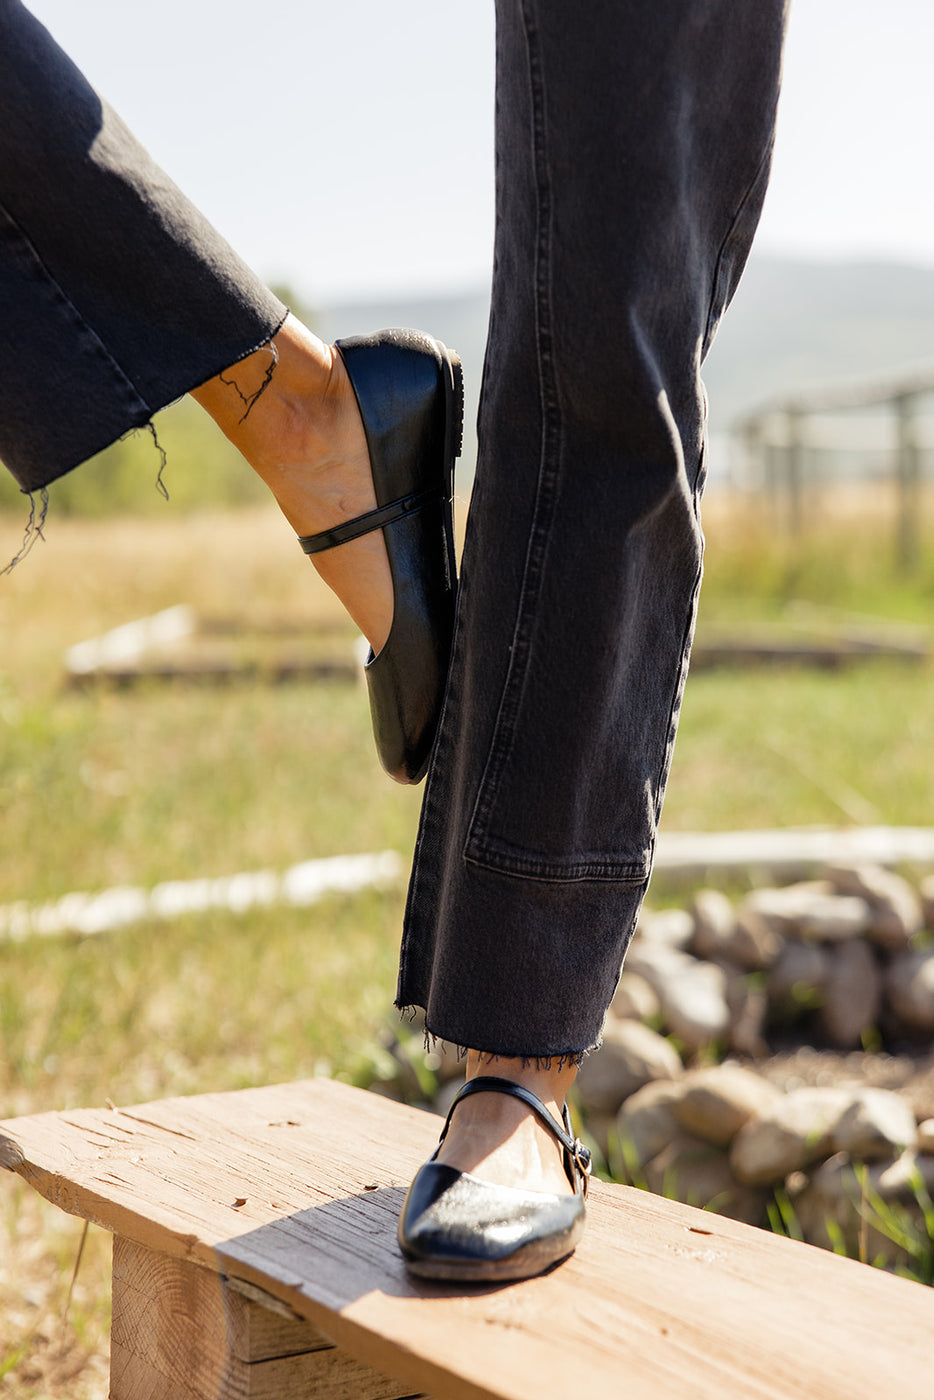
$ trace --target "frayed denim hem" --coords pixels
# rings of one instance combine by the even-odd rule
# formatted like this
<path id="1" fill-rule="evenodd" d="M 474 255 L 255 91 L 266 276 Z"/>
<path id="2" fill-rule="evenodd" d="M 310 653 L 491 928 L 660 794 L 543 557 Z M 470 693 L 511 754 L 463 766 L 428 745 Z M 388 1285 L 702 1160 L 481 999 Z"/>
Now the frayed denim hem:
<path id="1" fill-rule="evenodd" d="M 269 386 L 279 362 L 279 354 L 274 338 L 284 323 L 284 317 L 271 336 L 249 350 L 232 365 L 224 367 L 216 376 L 226 385 L 232 387 L 245 407 L 239 423 L 245 422 L 253 408 Z M 48 518 L 50 498 L 48 486 L 43 486 L 36 491 L 24 492 L 28 499 L 29 511 L 21 547 L 0 571 L 0 577 L 7 575 L 27 557 L 38 540 L 45 540 L 44 529 Z M 242 360 L 266 347 L 270 349 L 272 358 L 259 387 L 252 394 L 245 394 L 233 377 L 227 377 Z M 166 502 L 171 498 L 163 477 L 168 465 L 168 455 L 159 440 L 154 422 L 150 419 L 143 424 L 130 428 L 123 438 L 132 433 L 145 431 L 150 434 L 160 460 L 154 486 Z"/>
<path id="2" fill-rule="evenodd" d="M 424 1050 L 429 1051 L 437 1049 L 440 1044 L 448 1045 L 454 1050 L 458 1061 L 465 1060 L 471 1049 L 480 1055 L 481 1065 L 489 1066 L 501 1059 L 520 1059 L 523 1069 L 533 1068 L 537 1070 L 561 1072 L 564 1068 L 572 1066 L 578 1070 L 587 1057 L 600 1048 L 601 1040 L 583 1049 L 577 1049 L 541 1055 L 514 1050 L 489 1049 L 452 1042 L 439 1033 L 432 1031 L 426 1024 L 424 1034 Z M 416 1005 L 401 1005 L 396 1002 L 396 1008 L 403 1020 L 413 1021 L 423 1008 Z"/>

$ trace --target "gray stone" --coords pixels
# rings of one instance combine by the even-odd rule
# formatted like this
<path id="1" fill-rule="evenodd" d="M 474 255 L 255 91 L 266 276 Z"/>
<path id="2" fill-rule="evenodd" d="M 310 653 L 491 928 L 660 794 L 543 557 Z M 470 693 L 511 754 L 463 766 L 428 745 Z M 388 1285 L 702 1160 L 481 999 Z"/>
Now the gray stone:
<path id="1" fill-rule="evenodd" d="M 885 991 L 888 1004 L 902 1028 L 912 1031 L 934 1032 L 934 952 L 907 952 L 897 956 L 890 965 L 885 982 Z"/>
<path id="2" fill-rule="evenodd" d="M 711 1207 L 719 1214 L 751 1224 L 761 1224 L 765 1213 L 766 1192 L 740 1185 L 733 1176 L 727 1154 L 700 1138 L 681 1132 L 667 1144 L 658 1155 L 645 1165 L 645 1179 L 649 1189 L 658 1194 L 702 1208 Z"/>
<path id="3" fill-rule="evenodd" d="M 643 941 L 681 950 L 686 949 L 694 936 L 694 919 L 688 911 L 678 907 L 655 911 L 643 910 L 640 914 L 633 941 Z"/>
<path id="4" fill-rule="evenodd" d="M 781 888 L 752 891 L 742 902 L 739 913 L 749 912 L 759 917 L 777 937 L 796 938 L 814 942 L 838 942 L 868 933 L 871 923 L 870 909 L 866 901 L 858 897 L 836 895 L 829 881 L 811 881 Z"/>
<path id="5" fill-rule="evenodd" d="M 628 1162 L 634 1156 L 637 1163 L 642 1165 L 658 1154 L 678 1133 L 680 1129 L 673 1107 L 679 1096 L 678 1080 L 656 1080 L 639 1089 L 624 1102 L 617 1116 L 616 1125 L 624 1156 Z"/>
<path id="6" fill-rule="evenodd" d="M 691 1051 L 727 1037 L 730 1027 L 730 1012 L 726 997 L 727 979 L 722 969 L 714 964 L 691 959 L 691 967 L 686 967 L 666 981 L 663 987 L 656 987 L 662 1006 L 663 1016 L 671 1033 Z"/>
<path id="7" fill-rule="evenodd" d="M 662 944 L 653 944 L 646 940 L 633 941 L 626 955 L 625 970 L 637 973 L 649 983 L 661 1000 L 663 987 L 670 978 L 686 971 L 696 965 L 696 960 L 686 953 Z"/>
<path id="8" fill-rule="evenodd" d="M 749 909 L 740 909 L 737 915 L 729 945 L 723 950 L 727 956 L 749 970 L 759 970 L 771 967 L 777 959 L 784 941 L 757 912 Z"/>
<path id="9" fill-rule="evenodd" d="M 663 1018 L 669 1029 L 690 1051 L 725 1037 L 729 1029 L 730 1019 L 726 996 L 726 978 L 721 969 L 713 964 L 701 962 L 678 950 L 662 944 L 654 945 L 644 942 L 630 950 L 627 956 L 627 968 L 638 973 L 648 981 L 655 991 L 661 1004 Z"/>
<path id="10" fill-rule="evenodd" d="M 829 964 L 829 971 L 823 986 L 822 1002 L 818 1016 L 818 1023 L 823 1034 L 833 1046 L 843 1049 L 857 1049 L 863 1044 L 864 1034 L 876 1025 L 881 1005 L 882 977 L 870 945 L 863 938 L 854 938 L 834 949 Z"/>
<path id="11" fill-rule="evenodd" d="M 770 966 L 778 955 L 781 940 L 766 921 L 749 909 L 742 909 L 736 914 L 727 898 L 715 890 L 701 890 L 696 896 L 693 904 L 694 924 L 694 937 L 689 948 L 698 957 L 718 961 L 724 958 L 748 970 L 758 970 Z"/>
<path id="12" fill-rule="evenodd" d="M 691 906 L 694 922 L 694 934 L 689 951 L 701 958 L 714 958 L 718 956 L 731 935 L 735 921 L 733 905 L 727 896 L 717 889 L 701 889 L 695 895 Z"/>
<path id="13" fill-rule="evenodd" d="M 934 1157 L 934 1118 L 924 1120 L 918 1124 L 915 1146 L 918 1154 L 930 1154 Z"/>
<path id="14" fill-rule="evenodd" d="M 830 951 L 818 946 L 793 942 L 785 943 L 776 962 L 769 972 L 766 991 L 770 1006 L 777 1017 L 783 1021 L 791 1021 L 820 1004 L 830 972 Z"/>
<path id="15" fill-rule="evenodd" d="M 934 874 L 929 874 L 920 881 L 919 894 L 921 902 L 924 927 L 929 930 L 934 931 Z"/>
<path id="16" fill-rule="evenodd" d="M 924 920 L 919 896 L 905 879 L 894 872 L 875 865 L 835 866 L 828 868 L 826 876 L 839 894 L 861 896 L 867 903 L 871 912 L 871 924 L 867 935 L 873 943 L 889 952 L 904 951 L 923 926 Z"/>
<path id="17" fill-rule="evenodd" d="M 827 1249 L 837 1249 L 841 1240 L 849 1257 L 858 1257 L 862 1247 L 868 1259 L 882 1257 L 890 1266 L 907 1262 L 907 1255 L 896 1256 L 895 1247 L 870 1230 L 868 1219 L 864 1222 L 862 1216 L 862 1186 L 846 1153 L 838 1153 L 819 1165 L 804 1188 L 794 1199 L 794 1213 L 799 1228 L 806 1242 Z"/>
<path id="18" fill-rule="evenodd" d="M 798 936 L 798 924 L 805 910 L 811 907 L 815 899 L 825 899 L 833 896 L 833 889 L 829 882 L 812 880 L 779 887 L 761 887 L 753 890 L 742 899 L 739 910 L 752 912 L 760 917 L 776 935 L 782 938 Z"/>
<path id="19" fill-rule="evenodd" d="M 655 1019 L 660 1016 L 661 1005 L 657 995 L 650 983 L 638 973 L 627 969 L 622 972 L 618 985 L 609 1009 L 611 1015 L 620 1019 L 629 1019 L 647 1022 Z"/>
<path id="20" fill-rule="evenodd" d="M 918 1182 L 928 1194 L 934 1194 L 934 1155 L 921 1154 L 909 1149 L 892 1162 L 869 1168 L 871 1187 L 876 1190 L 882 1200 L 893 1204 L 912 1205 L 917 1203 Z"/>
<path id="21" fill-rule="evenodd" d="M 765 1029 L 768 1011 L 768 999 L 764 988 L 742 969 L 722 961 L 720 965 L 726 977 L 726 996 L 730 1019 L 728 1046 L 731 1051 L 752 1058 L 760 1058 L 768 1053 L 768 1045 L 765 1038 Z"/>
<path id="22" fill-rule="evenodd" d="M 722 1065 L 691 1071 L 681 1079 L 677 1087 L 678 1094 L 672 1105 L 673 1112 L 683 1129 L 713 1144 L 724 1147 L 730 1143 L 747 1120 L 763 1113 L 784 1099 L 782 1092 L 760 1076 L 738 1065 L 727 1063 Z"/>
<path id="23" fill-rule="evenodd" d="M 610 1018 L 605 1026 L 603 1046 L 584 1060 L 576 1082 L 581 1104 L 585 1112 L 615 1113 L 626 1098 L 647 1083 L 657 1079 L 671 1079 L 680 1074 L 682 1069 L 679 1057 L 672 1045 L 656 1032 L 636 1021 Z"/>
<path id="24" fill-rule="evenodd" d="M 762 1114 L 747 1121 L 734 1138 L 730 1153 L 731 1167 L 740 1183 L 753 1185 L 764 1185 L 782 1180 L 791 1172 L 802 1169 L 833 1151 L 834 1133 L 838 1122 L 853 1100 L 849 1091 L 826 1088 L 800 1088 L 785 1096 Z"/>
<path id="25" fill-rule="evenodd" d="M 890 1159 L 914 1143 L 916 1136 L 915 1116 L 909 1104 L 895 1092 L 877 1088 L 864 1088 L 857 1091 L 850 1105 L 838 1120 L 833 1131 L 834 1150 L 846 1152 L 852 1159 L 863 1161 Z"/>

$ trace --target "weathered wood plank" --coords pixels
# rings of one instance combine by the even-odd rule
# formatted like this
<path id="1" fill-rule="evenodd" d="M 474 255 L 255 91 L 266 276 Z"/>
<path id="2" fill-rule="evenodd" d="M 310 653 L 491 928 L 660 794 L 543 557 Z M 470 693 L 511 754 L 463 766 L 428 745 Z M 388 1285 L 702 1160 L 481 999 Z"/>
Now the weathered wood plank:
<path id="1" fill-rule="evenodd" d="M 40 1115 L 0 1125 L 20 1159 L 16 1169 L 48 1198 L 129 1238 L 260 1287 L 320 1328 L 348 1353 L 417 1389 L 466 1400 L 533 1400 L 625 1386 L 626 1400 L 725 1400 L 878 1400 L 879 1395 L 928 1400 L 934 1319 L 934 1292 L 818 1250 L 631 1189 L 594 1183 L 587 1236 L 572 1260 L 545 1277 L 499 1290 L 416 1284 L 406 1276 L 393 1236 L 406 1181 L 436 1139 L 437 1119 L 329 1081 L 315 1082 L 174 1100 L 123 1110 Z"/>
<path id="2" fill-rule="evenodd" d="M 369 1368 L 334 1349 L 313 1358 L 303 1357 L 269 1360 L 237 1371 L 229 1370 L 215 1382 L 210 1381 L 210 1372 L 199 1366 L 191 1379 L 183 1379 L 177 1367 L 170 1376 L 146 1358 L 118 1343 L 112 1343 L 110 1400 L 428 1400 L 404 1389 L 399 1381 L 376 1377 Z M 192 1384 L 203 1378 L 207 1379 L 208 1389 L 193 1389 Z"/>

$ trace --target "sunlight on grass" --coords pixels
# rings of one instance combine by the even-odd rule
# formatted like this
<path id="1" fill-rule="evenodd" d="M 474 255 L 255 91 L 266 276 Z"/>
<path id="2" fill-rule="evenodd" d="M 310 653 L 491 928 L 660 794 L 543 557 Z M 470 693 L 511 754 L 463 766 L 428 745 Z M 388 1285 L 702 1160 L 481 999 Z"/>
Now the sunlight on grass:
<path id="1" fill-rule="evenodd" d="M 392 998 L 402 902 L 401 892 L 333 896 L 310 909 L 258 910 L 242 917 L 217 912 L 155 926 L 142 925 L 89 939 L 46 938 L 0 947 L 0 1032 L 5 1051 L 0 1070 L 0 1117 L 42 1109 L 113 1103 L 120 1105 L 168 1095 L 236 1088 L 346 1069 L 386 1017 Z"/>

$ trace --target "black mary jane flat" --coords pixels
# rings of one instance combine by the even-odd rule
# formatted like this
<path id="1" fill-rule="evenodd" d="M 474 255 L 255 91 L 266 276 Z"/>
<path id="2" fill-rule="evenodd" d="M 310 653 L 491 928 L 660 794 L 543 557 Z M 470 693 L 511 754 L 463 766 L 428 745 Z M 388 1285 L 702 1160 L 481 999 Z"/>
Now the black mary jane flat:
<path id="1" fill-rule="evenodd" d="M 426 773 L 438 723 L 453 638 L 456 573 L 452 504 L 454 463 L 461 450 L 463 414 L 462 370 L 458 357 L 439 342 L 418 332 L 394 329 L 336 342 L 354 390 L 366 435 L 378 508 L 329 530 L 298 539 L 308 555 L 331 549 L 376 529 L 383 529 L 394 592 L 393 617 L 389 636 L 378 654 L 369 653 L 365 668 L 376 747 L 383 768 L 400 783 L 418 783 Z"/>
<path id="2" fill-rule="evenodd" d="M 451 1106 L 438 1144 L 444 1141 L 456 1106 L 469 1094 L 495 1091 L 520 1098 L 549 1130 L 563 1149 L 565 1170 L 575 1193 L 571 1196 L 537 1192 L 489 1183 L 435 1160 L 438 1151 L 417 1173 L 407 1193 L 398 1224 L 399 1245 L 409 1272 L 422 1277 L 470 1282 L 513 1281 L 538 1275 L 571 1254 L 584 1231 L 586 1190 L 591 1167 L 590 1152 L 573 1134 L 566 1105 L 562 1126 L 535 1094 L 511 1081 L 480 1075 L 465 1084 Z"/>

